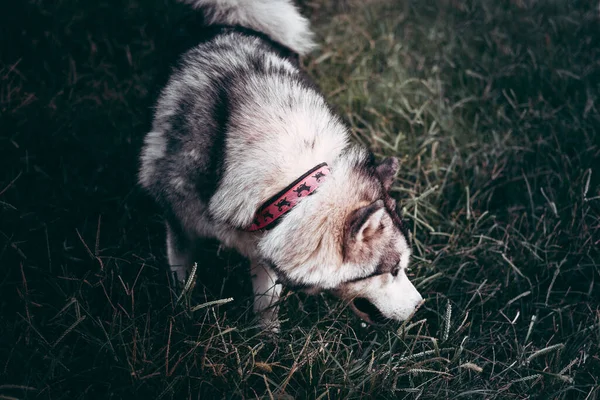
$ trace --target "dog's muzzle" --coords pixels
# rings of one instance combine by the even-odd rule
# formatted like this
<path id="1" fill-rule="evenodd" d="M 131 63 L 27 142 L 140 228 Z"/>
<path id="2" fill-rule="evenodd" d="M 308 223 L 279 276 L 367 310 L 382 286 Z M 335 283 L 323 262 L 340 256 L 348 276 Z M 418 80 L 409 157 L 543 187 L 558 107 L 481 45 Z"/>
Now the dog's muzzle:
<path id="1" fill-rule="evenodd" d="M 351 310 L 363 320 L 371 324 L 380 325 L 390 321 L 402 321 L 408 319 L 422 303 L 423 298 L 407 277 L 404 270 L 399 270 L 394 272 L 371 276 L 360 280 L 345 283 L 334 292 L 335 295 L 349 301 Z"/>

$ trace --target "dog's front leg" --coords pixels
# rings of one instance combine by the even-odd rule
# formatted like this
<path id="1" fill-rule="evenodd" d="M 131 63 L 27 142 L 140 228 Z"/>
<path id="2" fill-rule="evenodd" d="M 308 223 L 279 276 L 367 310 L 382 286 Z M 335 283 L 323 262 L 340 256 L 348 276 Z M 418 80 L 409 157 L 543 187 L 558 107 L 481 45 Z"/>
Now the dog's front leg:
<path id="1" fill-rule="evenodd" d="M 166 223 L 166 235 L 167 253 L 168 261 L 170 265 L 171 271 L 179 283 L 184 283 L 186 279 L 188 271 L 194 262 L 194 241 L 189 239 L 182 231 L 181 229 L 173 229 L 179 225 L 172 223 Z"/>
<path id="2" fill-rule="evenodd" d="M 278 317 L 278 304 L 282 288 L 281 284 L 276 283 L 277 279 L 275 272 L 267 264 L 262 261 L 255 261 L 253 260 L 251 264 L 251 270 L 254 298 L 254 312 L 259 317 L 260 323 L 263 329 L 275 332 L 279 332 L 280 324 Z"/>

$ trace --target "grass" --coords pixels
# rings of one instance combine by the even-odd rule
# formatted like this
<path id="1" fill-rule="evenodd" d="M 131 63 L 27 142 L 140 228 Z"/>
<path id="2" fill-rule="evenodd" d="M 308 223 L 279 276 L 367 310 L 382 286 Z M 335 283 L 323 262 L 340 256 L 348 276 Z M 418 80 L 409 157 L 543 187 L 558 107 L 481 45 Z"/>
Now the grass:
<path id="1" fill-rule="evenodd" d="M 322 398 L 509 398 L 596 399 L 600 397 L 600 115 L 597 102 L 600 89 L 599 9 L 589 1 L 509 1 L 371 2 L 333 7 L 324 2 L 304 2 L 303 7 L 313 21 L 322 47 L 302 62 L 351 126 L 355 138 L 381 155 L 396 155 L 403 160 L 394 191 L 413 227 L 413 280 L 427 301 L 410 321 L 381 328 L 366 327 L 338 302 L 326 296 L 309 297 L 288 291 L 282 305 L 283 331 L 277 338 L 261 334 L 252 316 L 248 268 L 240 256 L 207 242 L 199 261 L 197 286 L 179 299 L 167 276 L 162 223 L 157 207 L 134 185 L 138 152 L 149 123 L 153 94 L 165 48 L 164 38 L 187 9 L 169 1 L 116 0 L 109 2 L 29 1 L 0 6 L 0 266 L 0 398 Z"/>

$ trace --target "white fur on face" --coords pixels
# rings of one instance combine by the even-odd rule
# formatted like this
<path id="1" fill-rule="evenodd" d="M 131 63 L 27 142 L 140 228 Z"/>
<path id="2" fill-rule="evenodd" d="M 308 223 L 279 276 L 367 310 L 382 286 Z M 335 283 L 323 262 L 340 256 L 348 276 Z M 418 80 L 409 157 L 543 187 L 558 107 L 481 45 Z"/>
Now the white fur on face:
<path id="1" fill-rule="evenodd" d="M 422 300 L 422 297 L 406 275 L 404 269 L 401 269 L 395 277 L 391 274 L 386 274 L 378 275 L 358 281 L 344 284 L 337 292 L 340 297 L 350 300 L 357 298 L 363 298 L 367 300 L 377 308 L 383 316 L 389 319 L 400 321 L 407 319 L 413 312 Z"/>
<path id="2" fill-rule="evenodd" d="M 197 8 L 208 7 L 206 11 L 209 24 L 217 24 L 238 25 L 265 33 L 272 39 L 279 42 L 300 55 L 304 55 L 316 47 L 310 27 L 309 21 L 301 15 L 294 5 L 288 0 L 179 0 Z"/>

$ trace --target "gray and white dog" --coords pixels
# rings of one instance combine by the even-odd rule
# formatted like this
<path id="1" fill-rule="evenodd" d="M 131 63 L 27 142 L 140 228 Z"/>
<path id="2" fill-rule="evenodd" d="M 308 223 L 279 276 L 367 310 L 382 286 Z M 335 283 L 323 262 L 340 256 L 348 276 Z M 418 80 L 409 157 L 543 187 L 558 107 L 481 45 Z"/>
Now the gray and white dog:
<path id="1" fill-rule="evenodd" d="M 185 280 L 199 238 L 215 238 L 250 259 L 255 311 L 266 329 L 279 330 L 277 304 L 283 285 L 313 293 L 326 291 L 350 303 L 352 309 L 364 320 L 374 323 L 381 319 L 405 320 L 423 299 L 405 274 L 411 253 L 406 232 L 396 213 L 395 201 L 387 194 L 398 168 L 398 161 L 392 157 L 376 165 L 370 152 L 350 142 L 348 128 L 332 110 L 316 87 L 299 68 L 297 59 L 315 47 L 308 22 L 289 0 L 183 0 L 201 11 L 208 25 L 206 33 L 198 43 L 180 57 L 157 101 L 151 132 L 147 134 L 141 154 L 139 181 L 165 211 L 168 262 L 180 280 Z"/>

